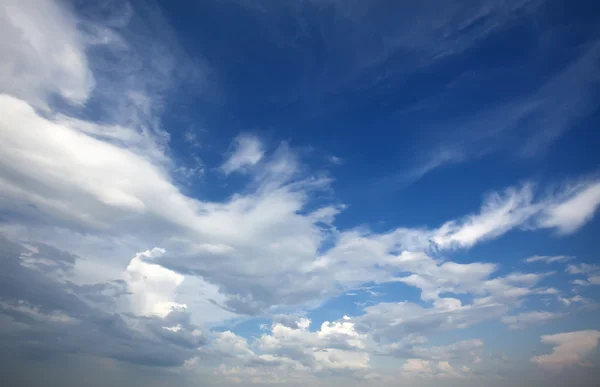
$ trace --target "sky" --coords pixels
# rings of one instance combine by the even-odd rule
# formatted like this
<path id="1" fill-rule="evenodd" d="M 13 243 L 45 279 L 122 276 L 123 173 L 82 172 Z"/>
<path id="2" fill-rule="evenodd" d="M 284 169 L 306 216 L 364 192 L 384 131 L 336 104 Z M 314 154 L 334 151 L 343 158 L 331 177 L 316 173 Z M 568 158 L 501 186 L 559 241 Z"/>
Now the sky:
<path id="1" fill-rule="evenodd" d="M 600 376 L 600 261 L 597 246 L 600 229 L 600 7 L 596 1 L 536 0 L 370 0 L 200 0 L 164 1 L 0 0 L 0 382 L 10 386 L 329 386 L 341 383 L 346 386 L 592 386 Z"/>

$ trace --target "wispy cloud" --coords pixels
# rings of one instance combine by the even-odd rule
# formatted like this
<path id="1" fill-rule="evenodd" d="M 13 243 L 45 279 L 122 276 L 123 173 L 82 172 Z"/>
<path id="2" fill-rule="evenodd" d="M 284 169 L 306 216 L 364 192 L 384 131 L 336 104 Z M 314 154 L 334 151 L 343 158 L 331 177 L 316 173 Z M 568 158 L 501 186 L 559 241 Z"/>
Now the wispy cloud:
<path id="1" fill-rule="evenodd" d="M 526 312 L 515 315 L 509 316 L 505 316 L 500 320 L 506 324 L 512 329 L 522 329 L 531 326 L 539 325 L 560 317 L 564 317 L 565 314 L 548 312 L 533 311 L 531 312 Z"/>
<path id="2" fill-rule="evenodd" d="M 248 167 L 251 167 L 260 162 L 264 155 L 263 145 L 258 138 L 252 135 L 244 134 L 236 138 L 233 143 L 233 150 L 225 162 L 221 165 L 220 169 L 226 174 L 238 171 L 242 171 Z"/>
<path id="3" fill-rule="evenodd" d="M 552 263 L 558 263 L 556 262 L 563 263 L 571 260 L 575 257 L 562 255 L 554 256 L 540 256 L 536 255 L 525 259 L 524 262 L 529 263 L 533 263 L 540 262 L 549 264 Z"/>
<path id="4" fill-rule="evenodd" d="M 509 155 L 527 159 L 544 155 L 552 144 L 565 133 L 577 125 L 580 121 L 594 112 L 600 105 L 596 96 L 600 81 L 597 75 L 597 63 L 600 57 L 600 43 L 595 42 L 582 48 L 583 53 L 531 94 L 514 97 L 514 102 L 501 102 L 481 111 L 466 119 L 447 121 L 434 126 L 433 133 L 443 132 L 443 136 L 434 136 L 437 140 L 427 139 L 432 149 L 430 157 L 418 163 L 416 167 L 393 178 L 400 187 L 417 181 L 426 174 L 444 166 L 481 158 L 492 153 L 508 151 Z M 434 103 L 445 103 L 438 100 Z"/>

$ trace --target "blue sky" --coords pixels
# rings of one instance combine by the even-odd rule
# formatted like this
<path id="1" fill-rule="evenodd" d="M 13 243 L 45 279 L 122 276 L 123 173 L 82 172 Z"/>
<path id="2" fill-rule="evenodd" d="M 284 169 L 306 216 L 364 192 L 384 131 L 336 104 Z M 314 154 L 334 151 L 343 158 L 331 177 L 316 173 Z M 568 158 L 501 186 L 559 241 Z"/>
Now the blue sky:
<path id="1" fill-rule="evenodd" d="M 6 0 L 0 4 L 0 265 L 1 375 L 10 383 L 117 386 L 145 383 L 150 386 L 317 385 L 440 386 L 594 385 L 600 360 L 600 265 L 596 248 L 600 227 L 600 156 L 600 38 L 599 7 L 594 1 L 532 0 L 491 1 L 209 0 L 166 2 L 108 0 L 103 2 Z"/>

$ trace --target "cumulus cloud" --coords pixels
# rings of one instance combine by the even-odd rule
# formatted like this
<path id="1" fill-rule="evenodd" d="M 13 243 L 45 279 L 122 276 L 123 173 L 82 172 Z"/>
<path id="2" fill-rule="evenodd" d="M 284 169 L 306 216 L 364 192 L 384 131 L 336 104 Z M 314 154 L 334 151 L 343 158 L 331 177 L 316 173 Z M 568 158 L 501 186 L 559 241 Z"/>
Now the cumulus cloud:
<path id="1" fill-rule="evenodd" d="M 346 321 L 338 322 L 324 322 L 316 332 L 308 331 L 311 321 L 304 318 L 297 320 L 296 328 L 288 327 L 278 323 L 273 324 L 270 334 L 263 334 L 257 341 L 257 345 L 260 350 L 276 356 L 286 356 L 300 362 L 305 366 L 313 368 L 317 373 L 339 369 L 358 369 L 367 368 L 369 363 L 369 354 L 364 351 L 367 345 L 367 336 L 358 333 L 354 327 L 354 323 Z"/>
<path id="2" fill-rule="evenodd" d="M 157 264 L 145 262 L 145 259 L 157 258 L 165 253 L 165 249 L 155 248 L 153 249 L 138 253 L 131 261 L 127 267 L 124 275 L 132 301 L 132 308 L 135 313 L 146 316 L 152 316 L 165 317 L 170 314 L 172 310 L 188 308 L 185 304 L 180 304 L 173 301 L 175 289 L 184 281 L 184 276 L 161 266 Z"/>
<path id="3" fill-rule="evenodd" d="M 597 346 L 600 339 L 600 332 L 593 330 L 580 331 L 541 336 L 542 343 L 554 346 L 553 347 L 552 353 L 547 355 L 534 356 L 531 360 L 536 363 L 541 367 L 555 370 L 559 370 L 567 367 L 580 366 Z"/>
<path id="4" fill-rule="evenodd" d="M 58 279 L 49 278 L 37 269 L 21 265 L 20 256 L 30 250 L 27 247 L 0 237 L 2 256 L 3 275 L 0 279 L 0 288 L 3 296 L 0 306 L 0 315 L 3 328 L 0 334 L 4 343 L 1 354 L 11 353 L 21 359 L 26 359 L 32 356 L 63 356 L 70 353 L 109 358 L 133 364 L 167 367 L 182 365 L 186 359 L 192 357 L 196 347 L 201 346 L 204 340 L 200 333 L 202 328 L 190 322 L 189 314 L 174 311 L 165 318 L 139 318 L 126 313 L 118 314 L 113 312 L 123 294 L 112 283 L 97 284 L 93 287 L 65 283 Z M 51 260 L 61 253 L 47 246 L 45 258 Z M 166 330 L 164 326 L 178 326 L 177 332 Z M 39 340 L 28 340 L 34 336 Z"/>

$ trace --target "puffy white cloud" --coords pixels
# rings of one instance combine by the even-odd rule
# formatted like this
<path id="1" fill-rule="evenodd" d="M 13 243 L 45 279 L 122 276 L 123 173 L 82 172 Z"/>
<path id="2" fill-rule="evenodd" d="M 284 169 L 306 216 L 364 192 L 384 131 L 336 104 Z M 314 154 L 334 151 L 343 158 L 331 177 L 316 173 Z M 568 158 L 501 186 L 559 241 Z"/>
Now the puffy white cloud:
<path id="1" fill-rule="evenodd" d="M 353 323 L 346 320 L 339 322 L 324 322 L 316 332 L 309 331 L 310 319 L 300 318 L 293 328 L 279 323 L 273 324 L 270 334 L 263 334 L 256 342 L 257 348 L 266 353 L 290 358 L 317 372 L 328 372 L 338 370 L 345 370 L 350 371 L 369 368 L 370 355 L 366 350 L 370 340 L 367 336 L 356 331 Z"/>
<path id="2" fill-rule="evenodd" d="M 530 359 L 541 367 L 550 369 L 559 370 L 568 367 L 582 365 L 586 358 L 597 346 L 600 339 L 600 331 L 592 330 L 580 331 L 541 336 L 542 344 L 553 345 L 552 354 L 536 356 Z"/>
<path id="3" fill-rule="evenodd" d="M 224 332 L 219 332 L 215 334 L 216 336 L 215 340 L 210 344 L 217 350 L 224 354 L 239 356 L 250 356 L 254 355 L 254 352 L 250 350 L 247 340 L 244 338 L 236 335 L 230 331 L 226 331 Z"/>
<path id="4" fill-rule="evenodd" d="M 173 301 L 176 288 L 183 282 L 185 277 L 180 274 L 165 268 L 155 263 L 148 263 L 145 260 L 159 257 L 165 253 L 165 249 L 155 248 L 153 249 L 138 253 L 131 261 L 126 269 L 124 277 L 131 295 L 132 310 L 137 314 L 145 316 L 156 316 L 164 318 L 174 310 L 187 308 L 186 305 L 177 303 Z"/>

